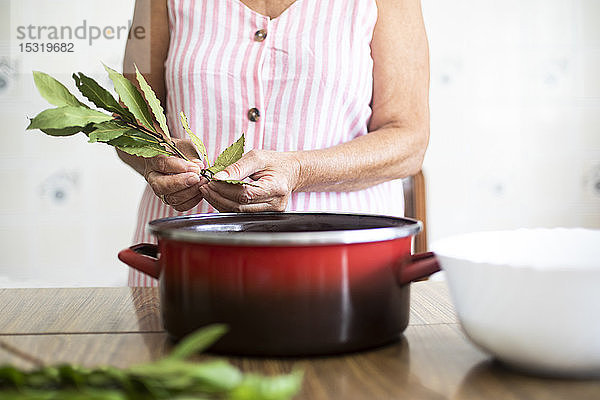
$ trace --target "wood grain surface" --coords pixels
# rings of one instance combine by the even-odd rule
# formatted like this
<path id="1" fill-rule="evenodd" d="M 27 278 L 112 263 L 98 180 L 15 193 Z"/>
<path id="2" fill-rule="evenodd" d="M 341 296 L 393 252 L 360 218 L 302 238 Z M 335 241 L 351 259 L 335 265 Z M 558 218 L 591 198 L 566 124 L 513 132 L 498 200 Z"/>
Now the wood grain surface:
<path id="1" fill-rule="evenodd" d="M 78 333 L 153 332 L 161 332 L 163 329 L 159 313 L 159 296 L 157 288 L 129 288 L 123 288 L 7 289 L 0 289 L 0 334 Z M 411 295 L 412 299 L 410 320 L 412 324 L 441 323 L 456 322 L 453 307 L 449 299 L 446 284 L 442 282 L 432 282 L 427 285 L 416 283 L 411 286 Z"/>
<path id="2" fill-rule="evenodd" d="M 275 374 L 299 368 L 305 372 L 303 387 L 297 399 L 536 399 L 600 399 L 600 380 L 577 381 L 531 377 L 506 370 L 472 345 L 465 337 L 456 321 L 445 284 L 437 282 L 421 282 L 412 286 L 411 324 L 396 343 L 373 350 L 337 356 L 281 359 L 228 357 L 229 361 L 246 371 Z M 26 368 L 34 367 L 37 363 L 50 364 L 65 362 L 81 364 L 86 366 L 111 365 L 122 367 L 157 359 L 169 353 L 174 345 L 160 328 L 158 293 L 153 289 L 14 289 L 0 290 L 0 364 L 9 363 Z M 214 358 L 216 355 L 200 355 L 198 359 Z"/>
<path id="3" fill-rule="evenodd" d="M 63 333 L 86 332 L 106 333 L 125 332 L 161 332 L 163 329 L 159 313 L 159 297 L 157 288 L 76 288 L 0 289 L 0 334 Z"/>

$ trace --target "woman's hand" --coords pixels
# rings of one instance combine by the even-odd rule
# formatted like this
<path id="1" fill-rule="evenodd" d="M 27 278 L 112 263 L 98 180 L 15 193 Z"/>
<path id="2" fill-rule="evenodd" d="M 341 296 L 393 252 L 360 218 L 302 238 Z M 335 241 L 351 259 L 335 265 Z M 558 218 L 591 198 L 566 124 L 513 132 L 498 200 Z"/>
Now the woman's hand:
<path id="1" fill-rule="evenodd" d="M 295 152 L 280 152 L 264 150 L 251 150 L 235 163 L 215 175 L 216 179 L 224 180 L 228 179 L 239 180 L 249 177 L 254 180 L 253 186 L 245 185 L 236 185 L 213 181 L 206 185 L 199 186 L 200 193 L 213 207 L 222 212 L 244 212 L 285 211 L 288 200 L 298 183 L 300 174 L 300 163 Z"/>
<path id="2" fill-rule="evenodd" d="M 206 178 L 200 176 L 201 163 L 190 141 L 186 140 L 174 139 L 176 146 L 181 150 L 191 159 L 198 162 L 189 162 L 177 157 L 161 155 L 151 158 L 145 159 L 144 171 L 143 175 L 157 196 L 161 198 L 163 202 L 171 206 L 176 210 L 181 212 L 186 211 L 196 206 L 202 199 L 202 195 L 198 189 L 208 182 Z"/>

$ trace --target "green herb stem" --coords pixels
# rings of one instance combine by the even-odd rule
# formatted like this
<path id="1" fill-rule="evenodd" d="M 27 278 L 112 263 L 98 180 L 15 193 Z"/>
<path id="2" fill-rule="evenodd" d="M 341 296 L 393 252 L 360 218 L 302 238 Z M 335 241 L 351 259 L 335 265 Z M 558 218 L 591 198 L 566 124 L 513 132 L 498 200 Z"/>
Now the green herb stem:
<path id="1" fill-rule="evenodd" d="M 271 377 L 252 374 L 245 374 L 225 360 L 205 360 L 197 363 L 186 359 L 208 348 L 226 332 L 226 327 L 222 325 L 213 325 L 205 327 L 183 339 L 173 350 L 169 356 L 159 360 L 122 369 L 109 366 L 90 368 L 68 364 L 44 366 L 37 362 L 38 368 L 31 370 L 21 370 L 11 365 L 0 365 L 0 397 L 15 400 L 76 400 L 122 400 L 137 400 L 141 399 L 158 400 L 179 398 L 226 399 L 289 400 L 301 389 L 303 377 L 301 371 Z"/>
<path id="2" fill-rule="evenodd" d="M 34 72 L 34 81 L 41 95 L 57 108 L 44 110 L 31 120 L 27 129 L 38 129 L 51 136 L 69 136 L 82 132 L 89 136 L 89 142 L 104 142 L 130 154 L 142 157 L 152 157 L 162 154 L 177 156 L 189 162 L 192 162 L 177 146 L 170 137 L 166 116 L 157 96 L 141 73 L 136 69 L 136 77 L 144 95 L 138 89 L 132 82 L 116 71 L 104 65 L 122 104 L 107 90 L 103 88 L 94 80 L 81 73 L 72 75 L 78 89 L 86 98 L 99 108 L 108 111 L 111 115 L 99 110 L 95 110 L 81 102 L 61 83 L 49 75 L 38 71 Z M 204 142 L 191 130 L 186 115 L 180 111 L 181 122 L 203 162 L 199 175 L 210 181 L 217 181 L 230 184 L 257 186 L 240 180 L 215 180 L 214 175 L 241 159 L 244 152 L 244 134 L 234 143 L 224 150 L 211 165 Z M 160 126 L 162 133 L 155 130 L 153 115 Z M 132 134 L 132 130 L 146 135 Z M 147 109 L 149 105 L 152 112 Z"/>

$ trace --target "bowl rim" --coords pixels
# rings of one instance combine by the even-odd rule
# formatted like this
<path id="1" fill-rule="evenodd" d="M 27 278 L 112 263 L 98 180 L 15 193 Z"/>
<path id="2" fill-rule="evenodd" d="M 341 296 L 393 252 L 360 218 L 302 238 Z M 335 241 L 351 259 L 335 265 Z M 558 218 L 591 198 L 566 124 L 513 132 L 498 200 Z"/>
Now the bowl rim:
<path id="1" fill-rule="evenodd" d="M 524 232 L 528 233 L 535 232 L 557 232 L 561 233 L 582 232 L 600 236 L 600 229 L 577 227 L 536 227 L 532 228 L 524 228 L 467 232 L 448 236 L 433 242 L 430 246 L 432 250 L 438 257 L 450 259 L 462 262 L 467 262 L 471 264 L 484 264 L 489 267 L 498 267 L 524 270 L 525 269 L 548 272 L 551 271 L 588 271 L 586 272 L 596 271 L 600 273 L 600 258 L 592 264 L 580 264 L 564 262 L 539 263 L 529 262 L 517 262 L 495 261 L 485 256 L 469 257 L 455 253 L 452 246 L 452 242 L 467 240 L 473 236 L 483 236 L 510 235 L 519 232 Z M 443 271 L 448 269 L 442 265 Z"/>

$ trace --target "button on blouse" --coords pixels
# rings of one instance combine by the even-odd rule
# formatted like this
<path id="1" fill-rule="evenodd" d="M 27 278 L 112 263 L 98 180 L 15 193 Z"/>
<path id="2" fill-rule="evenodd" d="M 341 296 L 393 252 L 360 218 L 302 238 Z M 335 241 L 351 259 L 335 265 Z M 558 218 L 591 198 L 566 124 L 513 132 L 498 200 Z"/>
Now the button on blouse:
<path id="1" fill-rule="evenodd" d="M 265 40 L 267 36 L 267 34 L 266 30 L 262 29 L 259 30 L 254 33 L 254 40 L 258 42 L 261 42 Z"/>
<path id="2" fill-rule="evenodd" d="M 248 112 L 248 116 L 249 120 L 253 122 L 257 122 L 258 121 L 260 117 L 260 113 L 258 109 L 256 108 L 251 108 Z"/>

